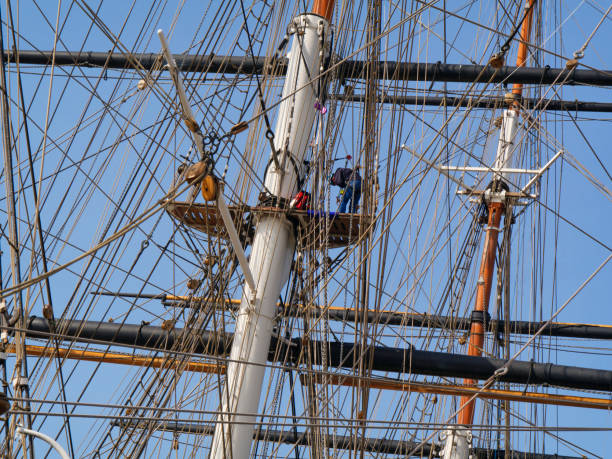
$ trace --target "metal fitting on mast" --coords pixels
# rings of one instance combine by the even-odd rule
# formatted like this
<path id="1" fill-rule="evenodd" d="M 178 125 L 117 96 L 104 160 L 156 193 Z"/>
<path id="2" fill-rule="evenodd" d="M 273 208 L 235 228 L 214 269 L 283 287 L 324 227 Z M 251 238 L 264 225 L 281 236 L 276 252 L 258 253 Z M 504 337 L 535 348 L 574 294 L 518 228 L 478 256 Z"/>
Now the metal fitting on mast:
<path id="1" fill-rule="evenodd" d="M 443 459 L 472 459 L 470 452 L 472 445 L 472 434 L 470 430 L 462 426 L 450 426 L 442 432 L 441 439 L 444 445 L 440 453 L 440 457 Z"/>

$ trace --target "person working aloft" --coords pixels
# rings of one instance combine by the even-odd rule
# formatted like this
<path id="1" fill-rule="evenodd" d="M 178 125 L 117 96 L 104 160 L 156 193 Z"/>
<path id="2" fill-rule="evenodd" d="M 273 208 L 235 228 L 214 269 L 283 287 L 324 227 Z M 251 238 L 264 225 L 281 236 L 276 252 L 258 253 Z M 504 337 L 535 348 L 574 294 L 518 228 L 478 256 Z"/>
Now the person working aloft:
<path id="1" fill-rule="evenodd" d="M 335 185 L 344 188 L 344 192 L 339 210 L 340 213 L 345 213 L 349 201 L 351 201 L 350 209 L 350 213 L 356 213 L 360 197 L 361 197 L 361 187 L 362 179 L 358 171 L 358 168 L 353 169 L 347 168 L 339 168 L 333 173 L 331 181 L 332 185 Z"/>

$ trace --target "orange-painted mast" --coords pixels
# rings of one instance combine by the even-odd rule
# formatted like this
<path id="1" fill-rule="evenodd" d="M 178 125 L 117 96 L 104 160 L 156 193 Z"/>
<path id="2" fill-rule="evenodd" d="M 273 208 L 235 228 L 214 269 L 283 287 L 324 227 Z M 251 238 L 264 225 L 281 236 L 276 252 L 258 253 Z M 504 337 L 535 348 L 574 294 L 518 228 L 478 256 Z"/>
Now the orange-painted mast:
<path id="1" fill-rule="evenodd" d="M 491 199 L 487 202 L 488 212 L 488 218 L 485 241 L 478 281 L 476 300 L 471 326 L 468 352 L 469 356 L 481 356 L 483 351 L 485 327 L 484 323 L 488 315 L 488 309 L 492 285 L 501 219 L 506 207 L 504 199 Z M 534 5 L 536 0 L 530 0 L 526 6 L 527 11 L 522 24 L 516 66 L 520 67 L 525 66 L 528 50 L 528 43 L 530 36 Z M 469 401 L 471 397 L 466 395 L 461 397 L 460 405 L 468 404 L 459 412 L 459 424 L 469 426 L 474 422 L 475 400 Z M 523 88 L 523 84 L 515 83 L 512 89 L 513 96 L 512 111 L 518 112 Z M 493 191 L 499 191 L 497 182 L 501 180 L 497 176 L 493 182 Z M 476 381 L 468 379 L 463 382 L 468 386 L 476 385 Z"/>
<path id="2" fill-rule="evenodd" d="M 313 6 L 312 13 L 324 17 L 327 21 L 331 22 L 335 0 L 314 0 L 314 4 Z"/>
<path id="3" fill-rule="evenodd" d="M 493 202 L 488 204 L 489 215 L 487 225 L 485 242 L 480 270 L 478 280 L 475 309 L 476 314 L 473 314 L 470 332 L 470 338 L 468 350 L 468 355 L 473 356 L 481 356 L 483 348 L 485 329 L 484 323 L 487 316 L 491 289 L 493 282 L 493 273 L 495 266 L 495 259 L 497 250 L 498 236 L 500 229 L 501 217 L 505 207 L 502 202 Z M 465 425 L 471 425 L 473 421 L 475 405 L 474 401 L 470 401 L 459 414 L 459 423 Z M 476 380 L 466 379 L 463 384 L 470 386 L 476 384 Z M 461 405 L 465 404 L 471 397 L 468 396 L 461 397 Z"/>
<path id="4" fill-rule="evenodd" d="M 527 60 L 528 48 L 527 42 L 528 43 L 531 33 L 531 29 L 534 5 L 536 0 L 529 0 L 529 4 L 527 6 L 528 10 L 523 22 L 520 34 L 520 40 L 517 56 L 516 66 L 521 67 L 525 66 Z M 522 97 L 523 83 L 515 83 L 513 86 L 512 93 L 519 99 Z M 513 105 L 513 109 L 518 109 L 518 101 L 515 101 Z"/>

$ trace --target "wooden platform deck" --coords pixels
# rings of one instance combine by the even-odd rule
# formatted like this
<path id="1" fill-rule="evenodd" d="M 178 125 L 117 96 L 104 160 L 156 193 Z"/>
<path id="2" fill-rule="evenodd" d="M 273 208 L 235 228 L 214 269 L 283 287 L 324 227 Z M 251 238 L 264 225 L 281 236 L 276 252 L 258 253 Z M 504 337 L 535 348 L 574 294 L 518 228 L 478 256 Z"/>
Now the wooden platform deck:
<path id="1" fill-rule="evenodd" d="M 329 219 L 328 243 L 330 247 L 342 247 L 356 242 L 359 236 L 360 225 L 370 225 L 371 217 L 354 214 L 326 213 L 319 211 L 290 209 L 286 210 L 270 207 L 229 206 L 229 210 L 239 234 L 252 236 L 254 232 L 254 225 L 258 216 L 266 215 L 273 216 L 284 216 L 297 224 L 304 234 L 321 231 L 325 228 L 325 218 Z M 168 202 L 165 209 L 172 217 L 188 226 L 213 236 L 228 238 L 223 221 L 216 205 L 208 204 L 190 204 L 183 202 Z"/>

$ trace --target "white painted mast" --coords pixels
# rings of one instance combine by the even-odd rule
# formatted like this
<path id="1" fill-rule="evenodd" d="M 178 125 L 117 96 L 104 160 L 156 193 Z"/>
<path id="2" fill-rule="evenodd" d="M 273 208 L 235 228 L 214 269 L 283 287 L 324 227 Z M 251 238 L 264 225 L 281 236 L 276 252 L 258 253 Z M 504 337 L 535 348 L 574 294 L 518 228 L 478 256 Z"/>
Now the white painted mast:
<path id="1" fill-rule="evenodd" d="M 288 278 L 296 242 L 292 225 L 287 219 L 276 215 L 260 215 L 256 226 L 249 266 L 254 278 L 256 289 L 252 289 L 245 283 L 226 375 L 226 381 L 221 394 L 222 399 L 209 458 L 223 459 L 227 458 L 242 459 L 249 456 L 276 311 L 276 306 L 281 290 Z M 302 165 L 316 113 L 315 105 L 318 95 L 320 69 L 327 50 L 332 1 L 315 1 L 314 13 L 300 15 L 292 20 L 290 28 L 294 35 L 283 92 L 276 125 L 274 141 L 276 152 L 271 152 L 271 159 L 265 179 L 265 190 L 271 194 L 273 199 L 291 199 L 297 191 L 298 175 Z"/>

